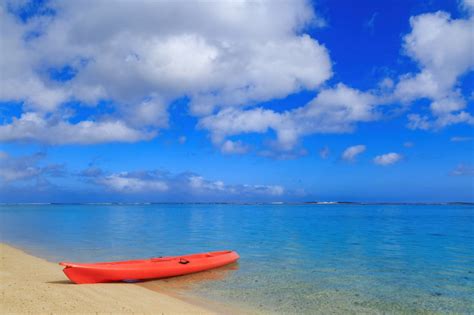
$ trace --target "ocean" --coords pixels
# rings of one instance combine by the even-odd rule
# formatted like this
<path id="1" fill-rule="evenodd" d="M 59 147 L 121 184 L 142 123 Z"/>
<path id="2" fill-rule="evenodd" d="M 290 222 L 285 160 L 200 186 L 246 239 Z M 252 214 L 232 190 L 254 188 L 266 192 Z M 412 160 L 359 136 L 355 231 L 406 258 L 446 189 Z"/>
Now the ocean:
<path id="1" fill-rule="evenodd" d="M 474 313 L 474 205 L 449 205 L 329 204 L 325 205 L 309 204 L 101 204 L 93 205 L 72 204 L 68 205 L 0 205 L 0 237 L 2 241 L 51 261 L 108 261 L 174 255 L 229 249 L 236 250 L 241 256 L 240 263 L 214 271 L 172 279 L 153 281 L 157 286 L 172 287 L 183 294 L 264 312 L 290 314 L 335 313 L 355 312 L 363 313 Z"/>

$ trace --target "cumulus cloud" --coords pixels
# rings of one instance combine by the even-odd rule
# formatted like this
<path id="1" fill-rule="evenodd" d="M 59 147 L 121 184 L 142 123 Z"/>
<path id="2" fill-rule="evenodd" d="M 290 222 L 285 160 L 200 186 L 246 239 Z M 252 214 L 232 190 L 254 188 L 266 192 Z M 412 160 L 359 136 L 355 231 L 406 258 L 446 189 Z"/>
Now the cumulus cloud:
<path id="1" fill-rule="evenodd" d="M 322 90 L 308 105 L 301 108 L 297 108 L 294 112 L 295 119 L 299 122 L 303 122 L 303 128 L 310 132 L 332 133 L 347 132 L 352 131 L 355 127 L 356 123 L 376 120 L 379 116 L 377 112 L 377 107 L 380 103 L 379 98 L 369 92 L 363 92 L 345 85 L 339 82 L 335 87 Z"/>
<path id="2" fill-rule="evenodd" d="M 190 175 L 188 178 L 189 187 L 195 192 L 207 193 L 212 192 L 218 192 L 225 193 L 233 195 L 258 195 L 277 196 L 281 196 L 285 193 L 285 189 L 279 185 L 250 185 L 246 184 L 242 185 L 227 185 L 221 181 L 211 181 L 207 180 L 200 176 Z"/>
<path id="3" fill-rule="evenodd" d="M 230 136 L 245 133 L 265 133 L 271 128 L 276 128 L 282 124 L 283 115 L 272 110 L 269 110 L 258 108 L 248 110 L 244 110 L 232 108 L 228 108 L 221 111 L 216 114 L 202 118 L 199 122 L 199 127 L 211 131 L 212 139 L 214 143 L 218 144 L 223 142 L 227 136 Z"/>
<path id="4" fill-rule="evenodd" d="M 221 152 L 225 154 L 243 154 L 247 152 L 248 150 L 248 146 L 244 145 L 241 141 L 235 141 L 227 140 L 222 144 L 221 148 Z"/>
<path id="5" fill-rule="evenodd" d="M 206 129 L 210 132 L 212 141 L 217 146 L 221 146 L 221 150 L 228 144 L 234 144 L 225 139 L 230 136 L 251 133 L 267 133 L 270 129 L 277 130 L 278 142 L 285 146 L 292 146 L 296 138 L 293 136 L 291 128 L 287 133 L 289 121 L 286 114 L 282 114 L 269 109 L 255 108 L 246 110 L 229 108 L 221 111 L 214 115 L 208 116 L 201 119 L 198 124 L 198 128 Z M 240 144 L 239 147 L 245 147 L 245 144 Z"/>
<path id="6" fill-rule="evenodd" d="M 293 149 L 304 135 L 322 132 L 351 132 L 358 122 L 374 120 L 376 99 L 372 94 L 358 91 L 342 84 L 322 90 L 317 97 L 304 107 L 286 112 L 279 112 L 269 109 L 244 107 L 263 101 L 283 97 L 303 89 L 315 89 L 332 76 L 331 63 L 327 49 L 314 39 L 300 32 L 307 24 L 321 25 L 321 21 L 306 1 L 280 2 L 276 5 L 266 2 L 256 3 L 248 2 L 196 3 L 186 6 L 165 2 L 133 4 L 126 2 L 112 8 L 105 1 L 70 3 L 48 3 L 56 13 L 41 24 L 41 34 L 27 42 L 23 38 L 29 28 L 39 28 L 38 24 L 21 23 L 3 8 L 2 12 L 9 24 L 3 31 L 15 45 L 5 45 L 13 59 L 18 49 L 24 55 L 13 68 L 23 70 L 8 77 L 16 82 L 23 82 L 20 72 L 51 88 L 37 95 L 47 95 L 59 90 L 60 97 L 52 98 L 47 102 L 29 101 L 31 88 L 22 90 L 12 89 L 20 94 L 14 97 L 5 95 L 0 99 L 24 101 L 29 111 L 5 125 L 1 126 L 0 137 L 5 141 L 29 140 L 55 144 L 74 143 L 88 144 L 115 141 L 129 142 L 149 139 L 156 135 L 156 129 L 166 127 L 168 123 L 167 103 L 185 94 L 189 96 L 191 113 L 202 117 L 198 127 L 210 130 L 213 142 L 224 153 L 245 153 L 249 147 L 243 143 L 225 138 L 244 133 L 264 133 L 273 129 L 278 136 L 273 148 L 289 151 Z M 56 112 L 70 98 L 93 106 L 103 99 L 113 100 L 116 107 L 113 116 L 95 121 L 83 120 L 73 124 L 63 119 L 49 120 L 43 112 Z M 55 82 L 34 70 L 56 68 L 66 65 L 73 66 L 76 74 L 66 82 Z M 169 12 L 175 12 L 172 25 L 166 21 Z M 130 17 L 126 23 L 119 17 L 124 14 Z"/>
<path id="7" fill-rule="evenodd" d="M 276 185 L 228 185 L 221 181 L 211 181 L 207 180 L 201 176 L 191 174 L 188 178 L 188 182 L 191 189 L 195 192 L 199 192 L 203 193 L 216 192 L 243 195 L 253 194 L 273 196 L 280 196 L 284 194 L 285 190 L 282 186 Z"/>
<path id="8" fill-rule="evenodd" d="M 466 19 L 452 19 L 445 11 L 414 16 L 410 20 L 412 31 L 403 38 L 403 48 L 406 54 L 418 63 L 421 70 L 417 73 L 402 74 L 396 84 L 390 77 L 381 80 L 378 92 L 365 92 L 357 90 L 340 83 L 333 87 L 322 89 L 313 100 L 304 106 L 291 110 L 280 112 L 270 109 L 256 108 L 244 109 L 238 108 L 226 109 L 200 120 L 199 126 L 210 131 L 214 143 L 219 146 L 224 142 L 226 137 L 246 133 L 267 133 L 270 129 L 276 133 L 276 149 L 289 151 L 294 149 L 302 136 L 318 133 L 329 133 L 352 132 L 358 123 L 379 120 L 382 116 L 382 105 L 394 102 L 410 103 L 418 99 L 427 98 L 431 100 L 431 115 L 423 113 L 409 113 L 408 118 L 408 127 L 412 129 L 439 129 L 454 124 L 463 123 L 474 124 L 474 118 L 466 109 L 466 102 L 458 87 L 458 80 L 461 75 L 473 69 L 474 63 L 472 49 L 474 45 L 472 31 L 474 20 L 471 16 Z"/>
<path id="9" fill-rule="evenodd" d="M 243 154 L 251 148 L 241 141 L 230 137 L 248 133 L 275 134 L 275 141 L 267 141 L 269 156 L 297 156 L 301 137 L 314 134 L 353 132 L 358 124 L 381 119 L 384 111 L 381 105 L 396 102 L 409 104 L 418 99 L 429 98 L 430 113 L 409 113 L 408 127 L 414 129 L 437 129 L 459 123 L 474 124 L 474 119 L 459 88 L 459 78 L 474 67 L 472 27 L 474 22 L 471 0 L 462 2 L 468 17 L 454 19 L 444 12 L 429 13 L 410 17 L 411 30 L 403 39 L 403 52 L 418 64 L 420 71 L 402 74 L 399 78 L 384 78 L 375 90 L 361 91 L 341 83 L 331 86 L 324 85 L 332 75 L 332 63 L 327 48 L 304 32 L 309 28 L 324 25 L 308 0 L 270 2 L 237 1 L 180 3 L 155 1 L 125 2 L 112 6 L 107 0 L 66 2 L 46 1 L 39 12 L 53 12 L 21 20 L 15 14 L 24 4 L 0 3 L 0 24 L 2 55 L 0 59 L 0 101 L 14 101 L 22 103 L 22 113 L 0 126 L 0 140 L 5 141 L 34 141 L 53 144 L 78 143 L 131 142 L 151 139 L 169 124 L 168 105 L 185 96 L 189 101 L 189 113 L 198 117 L 198 128 L 208 130 L 213 144 L 224 154 Z M 316 97 L 304 106 L 285 111 L 259 106 L 261 102 L 284 97 L 303 90 L 317 91 Z M 103 115 L 98 109 L 93 117 L 71 117 L 63 114 L 73 103 L 95 109 L 101 101 L 109 101 L 114 110 Z M 70 68 L 68 79 L 59 79 L 49 75 Z"/>
<path id="10" fill-rule="evenodd" d="M 88 181 L 103 187 L 109 190 L 129 194 L 142 194 L 157 193 L 193 195 L 197 197 L 201 196 L 213 198 L 268 197 L 273 197 L 282 196 L 287 192 L 284 187 L 277 185 L 253 185 L 247 184 L 229 185 L 220 180 L 209 180 L 201 176 L 194 173 L 187 173 L 171 174 L 167 172 L 156 170 L 128 172 L 110 173 L 102 170 L 96 167 L 91 167 L 78 174 Z"/>
<path id="11" fill-rule="evenodd" d="M 65 119 L 54 124 L 43 123 L 41 133 L 48 132 L 50 136 L 33 137 L 17 126 L 21 117 L 1 130 L 5 142 L 23 139 L 52 143 L 78 143 L 143 140 L 168 124 L 167 106 L 172 100 L 185 96 L 189 96 L 191 113 L 199 116 L 211 114 L 216 108 L 238 107 L 286 96 L 304 89 L 315 89 L 332 76 L 330 57 L 325 47 L 303 32 L 305 27 L 322 25 L 322 21 L 315 13 L 310 3 L 304 0 L 272 2 L 201 2 L 189 3 L 185 6 L 172 2 L 124 2 L 110 7 L 109 1 L 93 1 L 63 2 L 50 1 L 42 4 L 55 14 L 38 15 L 24 21 L 13 15 L 10 5 L 2 1 L 0 8 L 2 58 L 0 62 L 1 82 L 0 100 L 24 102 L 24 115 L 44 116 L 68 106 L 70 99 L 94 108 L 101 100 L 112 100 L 115 108 L 111 122 L 92 123 L 84 120 L 88 128 L 106 130 L 107 137 L 92 142 L 80 123 L 71 126 Z M 73 75 L 65 81 L 56 80 L 48 75 L 48 71 L 71 66 Z M 80 129 L 74 137 L 55 132 L 57 128 Z M 19 4 L 15 10 L 22 10 Z"/>
<path id="12" fill-rule="evenodd" d="M 39 141 L 43 143 L 54 144 L 65 144 L 69 143 L 84 144 L 91 144 L 109 142 L 132 142 L 151 139 L 157 133 L 133 129 L 120 120 L 114 120 L 94 121 L 84 120 L 74 124 L 61 120 L 44 118 L 40 114 L 32 112 L 22 114 L 21 118 L 14 118 L 10 124 L 0 125 L 0 141 Z"/>
<path id="13" fill-rule="evenodd" d="M 221 111 L 214 115 L 204 117 L 200 121 L 198 127 L 211 131 L 211 137 L 214 143 L 221 144 L 229 136 L 245 133 L 265 133 L 273 129 L 277 134 L 276 148 L 282 150 L 292 150 L 298 143 L 300 136 L 317 133 L 341 133 L 353 131 L 358 122 L 370 121 L 378 119 L 377 107 L 378 99 L 374 94 L 359 91 L 343 84 L 339 84 L 333 88 L 324 89 L 311 101 L 305 106 L 283 112 L 260 108 L 242 109 L 229 108 Z"/>
<path id="14" fill-rule="evenodd" d="M 470 13 L 474 12 L 474 0 L 465 0 L 461 2 L 461 6 L 466 10 L 472 12 Z"/>
<path id="15" fill-rule="evenodd" d="M 51 111 L 68 98 L 68 91 L 43 78 L 36 70 L 39 56 L 31 49 L 28 42 L 24 39 L 26 35 L 42 26 L 37 19 L 30 24 L 25 25 L 8 12 L 8 4 L 0 2 L 0 46 L 2 50 L 0 61 L 0 87 L 0 101 L 24 101 L 26 107 L 33 108 L 40 111 Z"/>
<path id="16" fill-rule="evenodd" d="M 376 156 L 373 160 L 375 164 L 384 166 L 394 164 L 398 162 L 402 159 L 402 156 L 401 155 L 397 153 L 391 152 L 392 153 L 388 153 Z"/>
<path id="17" fill-rule="evenodd" d="M 346 161 L 354 161 L 358 155 L 362 153 L 366 150 L 366 146 L 364 145 L 354 145 L 356 146 L 351 146 L 345 149 L 342 155 L 342 159 Z"/>
<path id="18" fill-rule="evenodd" d="M 395 99 L 408 103 L 421 98 L 428 98 L 431 102 L 431 117 L 427 115 L 413 114 L 409 115 L 409 127 L 413 129 L 439 129 L 453 124 L 462 123 L 474 124 L 474 117 L 466 109 L 466 101 L 463 97 L 458 87 L 458 81 L 461 75 L 474 69 L 474 56 L 471 51 L 474 44 L 474 37 L 471 32 L 474 27 L 474 19 L 471 14 L 468 18 L 452 19 L 447 12 L 438 11 L 434 13 L 421 14 L 410 18 L 411 32 L 404 37 L 403 46 L 405 53 L 419 64 L 420 72 L 416 73 L 410 73 L 402 75 L 395 88 L 394 95 Z M 468 2 L 464 4 L 469 7 Z"/>
<path id="19" fill-rule="evenodd" d="M 12 156 L 5 152 L 0 151 L 0 179 L 7 183 L 29 180 L 46 181 L 46 178 L 50 176 L 62 176 L 65 172 L 63 166 L 58 164 L 50 164 L 42 166 L 41 161 L 47 156 L 43 153 L 37 153 L 30 155 L 16 157 Z"/>
<path id="20" fill-rule="evenodd" d="M 112 190 L 123 193 L 151 192 L 163 192 L 168 190 L 168 185 L 163 181 L 159 179 L 153 178 L 143 178 L 127 173 L 119 173 L 117 174 L 113 174 L 102 177 L 96 180 L 97 183 L 103 185 Z"/>
<path id="21" fill-rule="evenodd" d="M 407 127 L 410 129 L 414 129 L 414 130 L 418 129 L 422 130 L 426 130 L 430 129 L 432 125 L 431 124 L 429 117 L 425 115 L 422 116 L 418 114 L 410 114 L 406 117 L 408 118 L 408 122 Z"/>
<path id="22" fill-rule="evenodd" d="M 378 85 L 381 90 L 384 91 L 391 91 L 394 86 L 394 81 L 391 79 L 387 77 L 380 81 Z"/>
<path id="23" fill-rule="evenodd" d="M 225 201 L 240 200 L 273 200 L 273 198 L 285 198 L 293 196 L 295 192 L 289 191 L 280 185 L 246 184 L 228 184 L 220 180 L 211 180 L 197 174 L 188 172 L 173 174 L 166 171 L 156 170 L 110 172 L 92 164 L 79 172 L 66 170 L 65 165 L 45 163 L 46 154 L 41 152 L 30 155 L 20 156 L 13 156 L 0 150 L 0 192 L 14 191 L 19 195 L 23 191 L 36 191 L 35 197 L 39 197 L 38 192 L 46 193 L 43 200 L 47 200 L 47 196 L 52 196 L 58 192 L 65 192 L 84 197 L 86 201 L 92 200 L 99 194 L 114 199 L 114 195 L 150 201 L 159 200 L 195 201 L 200 200 L 214 201 L 219 200 Z M 59 177 L 67 180 L 71 190 L 55 183 Z M 83 190 L 83 184 L 88 184 L 87 190 Z M 92 194 L 90 199 L 86 198 L 88 194 Z"/>

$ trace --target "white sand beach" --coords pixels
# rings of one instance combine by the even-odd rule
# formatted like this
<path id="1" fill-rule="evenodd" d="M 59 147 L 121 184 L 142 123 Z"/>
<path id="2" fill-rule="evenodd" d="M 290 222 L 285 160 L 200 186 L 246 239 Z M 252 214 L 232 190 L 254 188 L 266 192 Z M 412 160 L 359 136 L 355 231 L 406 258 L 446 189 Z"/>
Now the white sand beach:
<path id="1" fill-rule="evenodd" d="M 47 314 L 82 313 L 129 313 L 152 314 L 214 314 L 214 311 L 189 303 L 168 295 L 150 290 L 144 287 L 133 284 L 119 283 L 84 285 L 76 285 L 71 283 L 62 272 L 62 267 L 56 264 L 30 255 L 20 250 L 0 242 L 0 313 L 4 314 L 21 313 Z"/>

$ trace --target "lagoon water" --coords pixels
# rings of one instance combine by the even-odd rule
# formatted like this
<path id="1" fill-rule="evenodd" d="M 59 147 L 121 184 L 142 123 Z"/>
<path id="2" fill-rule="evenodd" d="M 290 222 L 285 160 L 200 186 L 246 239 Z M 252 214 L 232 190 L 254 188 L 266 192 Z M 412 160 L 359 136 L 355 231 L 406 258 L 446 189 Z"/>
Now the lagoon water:
<path id="1" fill-rule="evenodd" d="M 52 261 L 107 261 L 161 256 L 226 249 L 236 249 L 242 257 L 238 264 L 215 271 L 172 279 L 153 281 L 152 285 L 173 287 L 180 292 L 265 312 L 280 313 L 326 313 L 330 312 L 391 313 L 474 313 L 474 206 L 464 205 L 227 205 L 205 204 L 152 204 L 144 205 L 0 205 L 0 237 L 2 241 Z"/>

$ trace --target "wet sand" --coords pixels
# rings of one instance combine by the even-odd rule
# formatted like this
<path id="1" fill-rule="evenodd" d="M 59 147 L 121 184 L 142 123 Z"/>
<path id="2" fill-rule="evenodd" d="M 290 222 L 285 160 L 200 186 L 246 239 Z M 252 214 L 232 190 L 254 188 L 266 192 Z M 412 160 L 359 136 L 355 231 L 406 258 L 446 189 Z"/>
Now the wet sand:
<path id="1" fill-rule="evenodd" d="M 61 266 L 30 255 L 20 250 L 0 242 L 0 313 L 4 314 L 13 313 L 32 313 L 36 314 L 47 313 L 130 313 L 153 314 L 213 314 L 221 312 L 205 307 L 205 303 L 197 305 L 170 295 L 138 285 L 122 283 L 82 285 L 72 284 L 63 273 Z"/>

